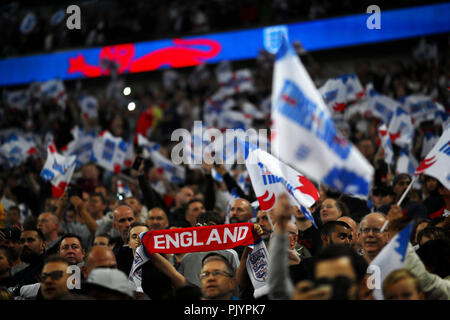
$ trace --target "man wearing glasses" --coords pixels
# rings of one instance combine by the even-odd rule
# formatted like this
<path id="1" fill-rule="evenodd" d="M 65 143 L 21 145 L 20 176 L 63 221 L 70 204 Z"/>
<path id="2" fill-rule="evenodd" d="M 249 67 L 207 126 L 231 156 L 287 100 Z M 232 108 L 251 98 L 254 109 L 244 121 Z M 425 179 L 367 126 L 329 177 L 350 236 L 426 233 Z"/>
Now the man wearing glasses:
<path id="1" fill-rule="evenodd" d="M 42 269 L 40 286 L 41 284 L 41 291 L 42 297 L 46 300 L 54 300 L 59 299 L 65 295 L 69 293 L 67 282 L 69 275 L 70 274 L 66 272 L 68 267 L 71 263 L 65 258 L 60 256 L 49 256 L 45 261 L 43 269 Z"/>
<path id="2" fill-rule="evenodd" d="M 210 253 L 204 257 L 202 264 L 202 268 L 200 276 L 201 280 L 201 289 L 203 297 L 202 300 L 234 300 L 238 299 L 232 295 L 236 285 L 235 271 L 226 258 L 219 254 L 215 253 Z"/>
<path id="3" fill-rule="evenodd" d="M 361 221 L 360 226 L 359 237 L 362 248 L 362 253 L 367 262 L 370 263 L 378 254 L 388 242 L 388 234 L 387 229 L 383 229 L 385 223 L 387 218 L 383 214 L 379 213 L 370 213 L 364 217 Z"/>

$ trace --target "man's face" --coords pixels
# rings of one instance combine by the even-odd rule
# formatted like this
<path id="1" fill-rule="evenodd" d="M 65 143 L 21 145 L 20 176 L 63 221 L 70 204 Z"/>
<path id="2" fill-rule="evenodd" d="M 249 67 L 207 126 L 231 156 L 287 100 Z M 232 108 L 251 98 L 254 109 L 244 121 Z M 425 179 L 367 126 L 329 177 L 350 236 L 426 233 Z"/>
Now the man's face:
<path id="1" fill-rule="evenodd" d="M 93 246 L 104 246 L 108 247 L 109 245 L 109 239 L 106 237 L 100 236 L 98 236 L 94 239 Z"/>
<path id="2" fill-rule="evenodd" d="M 378 208 L 383 205 L 383 196 L 384 195 L 376 193 L 378 194 L 374 194 L 372 195 L 373 205 L 377 208 Z"/>
<path id="3" fill-rule="evenodd" d="M 23 244 L 18 240 L 5 239 L 2 243 L 5 246 L 9 248 L 10 248 L 12 257 L 14 261 L 18 259 L 21 255 L 23 248 Z"/>
<path id="4" fill-rule="evenodd" d="M 205 298 L 210 299 L 223 299 L 232 292 L 235 286 L 235 280 L 229 276 L 225 263 L 222 261 L 217 260 L 213 260 L 208 262 L 204 265 L 202 269 L 202 273 L 209 273 L 208 277 L 201 277 L 201 286 L 202 292 Z M 211 273 L 216 271 L 221 273 L 215 276 Z"/>
<path id="5" fill-rule="evenodd" d="M 35 258 L 41 255 L 44 251 L 45 245 L 44 240 L 40 239 L 36 231 L 32 230 L 23 231 L 21 235 L 20 240 L 23 245 L 23 249 L 21 255 L 21 260 L 28 263 Z"/>
<path id="6" fill-rule="evenodd" d="M 250 210 L 250 206 L 248 201 L 244 199 L 236 199 L 232 205 L 230 212 L 230 222 L 235 223 L 247 222 L 253 217 L 252 212 L 248 211 Z"/>
<path id="7" fill-rule="evenodd" d="M 68 259 L 72 264 L 77 264 L 83 261 L 85 256 L 85 251 L 82 247 L 78 239 L 74 237 L 75 238 L 67 238 L 63 239 L 60 245 L 60 249 L 59 254 L 64 257 Z"/>
<path id="8" fill-rule="evenodd" d="M 12 225 L 14 225 L 20 222 L 20 211 L 16 209 L 11 209 L 7 211 L 6 218 L 8 222 Z"/>
<path id="9" fill-rule="evenodd" d="M 322 204 L 320 211 L 320 216 L 323 223 L 336 220 L 340 217 L 341 217 L 342 213 L 336 205 L 336 201 L 333 199 L 325 199 Z"/>
<path id="10" fill-rule="evenodd" d="M 130 230 L 129 245 L 129 246 L 133 251 L 134 252 L 140 245 L 141 244 L 140 239 L 140 233 L 145 232 L 149 230 L 147 227 L 143 226 L 136 226 Z"/>
<path id="11" fill-rule="evenodd" d="M 400 179 L 393 187 L 393 189 L 395 193 L 397 198 L 400 198 L 401 196 L 407 188 L 409 184 L 412 181 L 408 178 L 407 177 Z"/>
<path id="12" fill-rule="evenodd" d="M 358 229 L 357 224 L 354 220 L 349 217 L 343 216 L 338 219 L 338 221 L 342 221 L 348 224 L 351 228 L 352 238 L 350 242 L 350 244 L 356 244 L 358 241 Z"/>
<path id="13" fill-rule="evenodd" d="M 361 230 L 359 234 L 360 241 L 363 251 L 369 256 L 373 258 L 377 255 L 388 242 L 388 235 L 386 231 L 381 232 L 381 228 L 382 228 L 386 220 L 383 216 L 375 214 L 376 215 L 370 215 L 364 219 L 361 223 L 360 228 Z"/>
<path id="14" fill-rule="evenodd" d="M 268 214 L 267 212 L 259 211 L 258 210 L 257 217 L 257 223 L 262 226 L 263 231 L 262 239 L 267 240 L 270 238 L 270 235 L 272 232 L 273 231 L 269 221 Z"/>
<path id="15" fill-rule="evenodd" d="M 167 228 L 169 224 L 167 217 L 165 213 L 162 209 L 158 208 L 153 208 L 155 209 L 150 210 L 147 217 L 146 224 L 149 226 L 150 230 L 162 230 Z"/>
<path id="16" fill-rule="evenodd" d="M 88 210 L 90 214 L 95 214 L 102 213 L 106 208 L 106 204 L 103 203 L 101 197 L 99 196 L 91 196 L 89 199 Z"/>
<path id="17" fill-rule="evenodd" d="M 67 263 L 61 262 L 49 262 L 43 267 L 41 275 L 41 293 L 45 300 L 51 300 L 59 297 L 64 294 L 68 292 L 67 280 L 68 278 L 67 267 L 68 267 Z"/>
<path id="18" fill-rule="evenodd" d="M 186 220 L 194 222 L 194 224 L 198 217 L 201 213 L 205 212 L 205 209 L 202 203 L 197 201 L 195 202 L 190 203 L 187 209 L 186 216 Z"/>
<path id="19" fill-rule="evenodd" d="M 331 243 L 329 244 L 341 244 L 350 245 L 352 240 L 352 233 L 351 229 L 349 229 L 343 226 L 337 225 L 334 231 L 331 235 Z"/>
<path id="20" fill-rule="evenodd" d="M 142 204 L 135 198 L 127 198 L 125 201 L 126 204 L 131 207 L 135 215 L 139 215 L 141 211 L 142 207 Z"/>
<path id="21" fill-rule="evenodd" d="M 11 268 L 10 264 L 7 259 L 7 257 L 4 251 L 5 250 L 0 250 L 0 274 L 5 274 L 6 272 L 10 273 L 9 272 Z"/>
<path id="22" fill-rule="evenodd" d="M 177 197 L 180 206 L 187 204 L 194 196 L 194 193 L 191 188 L 185 187 L 186 188 L 182 188 L 177 195 Z"/>
<path id="23" fill-rule="evenodd" d="M 289 249 L 292 250 L 294 249 L 298 241 L 298 229 L 294 223 L 290 222 L 287 225 L 288 236 L 289 240 Z"/>
<path id="24" fill-rule="evenodd" d="M 133 212 L 129 207 L 123 206 L 119 206 L 114 212 L 114 218 L 113 227 L 118 230 L 121 235 L 121 236 L 125 243 L 126 243 L 128 235 L 129 228 L 131 223 L 135 221 L 135 217 Z"/>
<path id="25" fill-rule="evenodd" d="M 51 234 L 58 230 L 58 222 L 57 217 L 50 213 L 42 213 L 39 217 L 37 223 L 37 228 L 41 230 L 41 231 L 46 237 Z"/>

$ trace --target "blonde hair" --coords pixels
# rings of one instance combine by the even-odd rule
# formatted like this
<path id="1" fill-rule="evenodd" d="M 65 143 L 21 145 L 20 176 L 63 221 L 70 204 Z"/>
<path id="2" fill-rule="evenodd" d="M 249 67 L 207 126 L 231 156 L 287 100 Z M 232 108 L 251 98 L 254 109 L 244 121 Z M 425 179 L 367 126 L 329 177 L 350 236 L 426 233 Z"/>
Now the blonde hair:
<path id="1" fill-rule="evenodd" d="M 410 271 L 406 269 L 398 269 L 393 271 L 387 276 L 383 282 L 382 289 L 384 296 L 386 293 L 387 289 L 391 287 L 391 286 L 404 279 L 411 279 L 418 293 L 421 293 L 422 291 L 420 286 L 419 279 L 415 274 Z"/>

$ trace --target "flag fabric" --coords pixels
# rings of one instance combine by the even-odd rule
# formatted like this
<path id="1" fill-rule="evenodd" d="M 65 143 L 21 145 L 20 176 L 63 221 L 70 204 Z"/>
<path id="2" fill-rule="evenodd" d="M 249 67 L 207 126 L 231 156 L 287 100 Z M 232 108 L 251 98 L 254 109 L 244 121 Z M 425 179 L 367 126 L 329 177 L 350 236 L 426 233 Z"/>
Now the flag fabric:
<path id="1" fill-rule="evenodd" d="M 30 100 L 30 95 L 28 90 L 24 89 L 22 90 L 16 90 L 12 91 L 4 90 L 3 93 L 3 99 L 4 101 L 11 109 L 16 110 L 23 111 L 27 110 Z"/>
<path id="2" fill-rule="evenodd" d="M 450 123 L 450 116 L 448 112 L 446 112 L 444 107 L 438 103 L 439 107 L 440 106 L 438 110 L 434 112 L 434 123 L 436 124 L 440 124 L 443 131 Z"/>
<path id="3" fill-rule="evenodd" d="M 224 71 L 217 73 L 217 80 L 220 86 L 224 91 L 225 95 L 232 95 L 237 93 L 248 92 L 254 92 L 253 77 L 250 69 L 243 69 L 235 71 Z"/>
<path id="4" fill-rule="evenodd" d="M 71 130 L 71 134 L 75 138 L 65 146 L 61 148 L 61 152 L 64 156 L 75 155 L 76 157 L 76 167 L 77 169 L 91 161 L 91 156 L 96 135 L 94 131 L 87 132 L 81 129 L 77 125 Z"/>
<path id="5" fill-rule="evenodd" d="M 86 95 L 81 95 L 78 101 L 81 111 L 82 117 L 86 119 L 94 119 L 98 117 L 98 101 L 95 97 Z"/>
<path id="6" fill-rule="evenodd" d="M 142 288 L 142 265 L 146 263 L 146 262 L 150 260 L 150 257 L 142 244 L 140 246 L 136 248 L 132 266 L 128 277 L 130 282 L 133 286 L 135 291 L 140 293 L 144 292 Z M 140 236 L 142 242 L 142 237 L 144 233 L 141 233 Z"/>
<path id="7" fill-rule="evenodd" d="M 384 124 L 383 124 L 379 126 L 378 131 L 381 142 L 381 145 L 383 149 L 384 153 L 384 159 L 386 164 L 390 165 L 394 165 L 394 154 L 393 149 L 386 125 Z"/>
<path id="8" fill-rule="evenodd" d="M 132 144 L 124 140 L 120 137 L 115 137 L 108 131 L 103 131 L 100 135 L 95 138 L 91 155 L 91 160 L 105 169 L 119 174 L 123 168 L 132 166 L 132 157 L 134 153 Z"/>
<path id="9" fill-rule="evenodd" d="M 411 223 L 396 235 L 381 251 L 370 264 L 368 270 L 375 268 L 379 268 L 380 274 L 380 284 L 382 284 L 385 278 L 393 271 L 402 268 L 405 258 L 408 244 L 413 223 Z M 374 288 L 373 294 L 376 300 L 383 300 L 383 296 L 381 288 Z"/>
<path id="10" fill-rule="evenodd" d="M 277 200 L 280 195 L 285 194 L 289 195 L 291 205 L 295 205 L 302 207 L 306 210 L 306 217 L 317 227 L 311 213 L 307 210 L 319 199 L 319 193 L 313 184 L 304 176 L 299 173 L 270 154 L 247 142 L 240 141 L 240 149 L 244 156 L 246 165 L 261 211 L 269 211 L 274 207 Z"/>
<path id="11" fill-rule="evenodd" d="M 67 99 L 67 95 L 63 81 L 59 79 L 55 79 L 40 83 L 41 94 L 41 98 L 46 99 L 50 99 L 63 108 L 65 108 Z"/>
<path id="12" fill-rule="evenodd" d="M 27 160 L 29 156 L 33 155 L 38 153 L 37 145 L 31 138 L 26 136 L 22 133 L 17 132 L 11 134 L 5 143 L 0 146 L 0 156 L 3 160 L 2 162 L 9 168 L 13 168 L 18 166 Z"/>
<path id="13" fill-rule="evenodd" d="M 412 146 L 413 139 L 414 135 L 414 127 L 410 116 L 406 110 L 400 106 L 396 108 L 396 109 L 388 125 L 388 130 L 391 142 L 403 148 L 403 147 Z"/>
<path id="14" fill-rule="evenodd" d="M 75 170 L 75 164 L 76 156 L 68 156 L 66 157 L 58 153 L 57 153 L 55 144 L 53 143 L 48 146 L 47 151 L 47 158 L 43 168 L 41 172 L 41 177 L 45 180 L 51 182 L 52 188 L 52 193 L 53 197 L 61 197 L 70 181 Z"/>
<path id="15" fill-rule="evenodd" d="M 235 100 L 230 97 L 226 95 L 223 89 L 219 89 L 216 93 L 206 100 L 204 105 L 203 112 L 203 117 L 205 125 L 209 127 L 216 127 L 218 123 L 221 114 L 225 111 L 227 111 L 234 107 L 236 104 Z"/>
<path id="16" fill-rule="evenodd" d="M 440 104 L 435 102 L 431 97 L 421 94 L 417 94 L 415 95 L 411 95 L 405 98 L 403 102 L 404 108 L 410 115 L 413 121 L 414 126 L 417 127 L 424 121 L 434 121 L 435 113 L 438 111 L 445 111 L 444 107 Z"/>
<path id="17" fill-rule="evenodd" d="M 379 93 L 373 89 L 373 85 L 369 83 L 366 87 L 367 96 L 368 98 L 367 107 L 373 116 L 378 118 L 382 120 L 388 126 L 397 109 L 402 106 L 401 103 L 389 97 Z"/>
<path id="18" fill-rule="evenodd" d="M 346 76 L 345 74 L 346 93 L 347 103 L 352 102 L 363 97 L 365 95 L 365 91 L 359 79 L 356 74 L 347 74 Z"/>
<path id="19" fill-rule="evenodd" d="M 319 91 L 322 96 L 323 100 L 330 110 L 336 112 L 344 111 L 347 102 L 346 91 L 346 87 L 341 76 L 336 78 L 328 79 L 323 86 L 319 88 Z"/>
<path id="20" fill-rule="evenodd" d="M 239 129 L 246 130 L 250 128 L 252 124 L 252 116 L 245 114 L 242 111 L 228 110 L 223 112 L 220 116 L 218 120 L 218 129 Z"/>
<path id="21" fill-rule="evenodd" d="M 439 181 L 448 189 L 450 189 L 450 124 L 444 131 L 438 141 L 427 155 L 421 162 L 417 168 L 415 175 L 423 174 L 431 176 L 435 178 Z"/>
<path id="22" fill-rule="evenodd" d="M 184 183 L 185 177 L 185 168 L 180 165 L 176 165 L 171 161 L 165 157 L 158 151 L 150 152 L 150 157 L 154 164 L 154 167 L 161 171 L 166 179 L 171 183 L 180 184 Z"/>
<path id="23" fill-rule="evenodd" d="M 272 153 L 280 159 L 318 182 L 324 183 L 332 188 L 358 196 L 368 196 L 373 177 L 374 169 L 364 157 L 335 127 L 327 107 L 303 65 L 290 44 L 283 38 L 282 44 L 277 54 L 274 69 L 272 96 L 272 133 L 271 147 Z"/>
<path id="24" fill-rule="evenodd" d="M 209 226 L 147 231 L 143 234 L 141 242 L 148 253 L 178 253 L 199 252 L 221 250 L 231 249 L 240 246 L 246 246 L 254 243 L 253 227 L 253 223 L 236 223 L 232 224 L 228 224 Z"/>
<path id="25" fill-rule="evenodd" d="M 409 146 L 406 147 L 401 149 L 400 148 L 398 159 L 397 157 L 396 166 L 396 171 L 395 169 L 396 174 L 405 173 L 409 174 L 410 176 L 414 175 L 415 171 L 418 166 L 418 163 L 414 156 L 411 154 Z"/>
<path id="26" fill-rule="evenodd" d="M 269 253 L 262 238 L 256 240 L 254 244 L 249 246 L 250 251 L 246 262 L 246 266 L 247 272 L 254 288 L 254 298 L 256 299 L 264 295 L 268 294 L 269 288 L 267 279 L 268 275 L 268 267 L 270 263 Z"/>

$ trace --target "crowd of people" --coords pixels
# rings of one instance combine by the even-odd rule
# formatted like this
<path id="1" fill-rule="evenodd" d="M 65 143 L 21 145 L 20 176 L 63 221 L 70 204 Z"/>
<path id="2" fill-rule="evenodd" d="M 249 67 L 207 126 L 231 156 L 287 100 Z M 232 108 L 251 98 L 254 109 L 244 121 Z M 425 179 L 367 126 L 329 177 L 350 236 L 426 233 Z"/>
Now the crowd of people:
<path id="1" fill-rule="evenodd" d="M 168 181 L 163 171 L 150 159 L 122 169 L 120 173 L 107 170 L 96 162 L 80 163 L 62 197 L 53 197 L 51 184 L 40 176 L 46 157 L 46 139 L 51 136 L 58 150 L 62 150 L 74 137 L 69 130 L 75 126 L 98 133 L 106 130 L 136 146 L 133 161 L 140 152 L 136 139 L 137 132 L 160 144 L 162 154 L 169 156 L 172 146 L 170 135 L 177 128 L 192 129 L 193 120 L 203 120 L 205 104 L 219 86 L 214 73 L 224 64 L 215 66 L 203 65 L 195 68 L 159 71 L 132 89 L 137 108 L 132 112 L 125 107 L 129 100 L 122 95 L 124 77 L 113 77 L 108 86 L 95 91 L 82 80 L 67 86 L 67 100 L 64 109 L 52 100 L 41 100 L 38 107 L 15 111 L 4 100 L 0 109 L 1 143 L 5 143 L 12 131 L 34 134 L 41 143 L 40 150 L 18 165 L 10 166 L 3 160 L 0 175 L 0 291 L 2 299 L 38 299 L 204 300 L 276 300 L 326 300 L 337 299 L 372 300 L 374 288 L 369 285 L 367 267 L 395 235 L 413 220 L 413 226 L 403 268 L 391 273 L 382 284 L 384 299 L 450 299 L 450 191 L 432 176 L 421 176 L 420 183 L 410 191 L 400 206 L 396 205 L 411 181 L 411 174 L 397 172 L 384 163 L 377 132 L 380 120 L 371 115 L 354 113 L 342 129 L 375 169 L 374 181 L 368 199 L 364 200 L 329 188 L 323 184 L 316 184 L 321 196 L 311 209 L 317 229 L 298 207 L 290 206 L 286 198 L 281 197 L 272 211 L 266 213 L 251 205 L 257 200 L 251 186 L 246 190 L 237 179 L 246 167 L 204 163 L 197 170 L 187 167 L 184 182 Z M 140 272 L 141 283 L 130 280 L 142 232 L 245 222 L 252 222 L 255 238 L 263 240 L 270 258 L 267 279 L 267 291 L 257 297 L 246 264 L 251 249 L 245 247 L 209 252 L 192 252 L 181 254 L 152 253 Z M 450 65 L 447 42 L 439 45 L 439 55 L 412 55 L 402 61 L 386 61 L 376 65 L 364 64 L 352 66 L 364 86 L 371 82 L 377 91 L 398 100 L 413 93 L 427 94 L 448 108 L 450 104 L 448 88 Z M 235 110 L 242 111 L 247 102 L 266 115 L 252 120 L 251 127 L 270 128 L 270 97 L 274 56 L 262 51 L 260 56 L 246 65 L 253 73 L 254 91 L 234 94 Z M 318 88 L 333 75 L 311 54 L 297 47 L 300 57 Z M 424 134 L 431 131 L 439 136 L 443 131 L 432 122 L 423 122 L 415 131 L 413 154 L 420 161 Z M 83 117 L 78 96 L 87 92 L 98 99 L 98 116 Z M 188 29 L 175 13 L 170 31 L 207 31 L 220 26 L 220 21 L 210 18 L 204 29 Z M 244 1 L 238 6 L 256 6 L 260 11 L 264 5 L 292 8 L 300 1 Z M 198 2 L 201 10 L 221 5 L 224 1 Z M 174 10 L 183 8 L 182 2 L 173 2 Z M 127 193 L 117 186 L 119 181 L 128 188 Z M 145 21 L 155 23 L 159 20 L 150 19 L 142 12 Z M 241 28 L 246 21 L 243 17 L 235 26 Z M 221 181 L 215 178 L 214 171 L 222 177 Z"/>
<path id="2" fill-rule="evenodd" d="M 0 52 L 0 56 L 5 57 L 24 54 L 48 52 L 72 48 L 110 45 L 155 39 L 166 37 L 177 37 L 181 35 L 209 32 L 219 32 L 234 29 L 318 19 L 349 14 L 366 13 L 367 7 L 376 3 L 372 1 L 351 0 L 338 2 L 329 0 L 266 0 L 262 1 L 248 0 L 244 1 L 224 0 L 205 1 L 201 0 L 192 1 L 188 4 L 183 1 L 160 2 L 156 1 L 107 1 L 103 0 L 42 2 L 38 1 L 17 1 L 11 0 L 2 2 L 1 9 L 0 28 L 3 32 L 3 45 Z M 69 17 L 65 9 L 71 5 L 79 5 L 82 21 L 80 30 L 68 30 L 65 21 Z M 412 5 L 409 1 L 398 0 L 381 3 L 382 10 L 399 8 Z M 415 0 L 413 5 L 428 5 L 431 1 Z M 31 12 L 29 27 L 23 30 L 21 26 L 26 24 L 26 18 Z"/>

